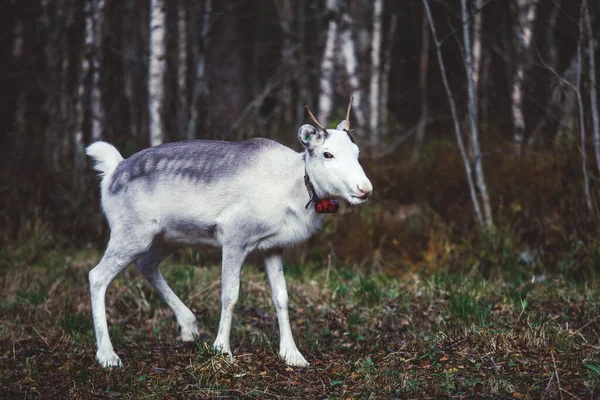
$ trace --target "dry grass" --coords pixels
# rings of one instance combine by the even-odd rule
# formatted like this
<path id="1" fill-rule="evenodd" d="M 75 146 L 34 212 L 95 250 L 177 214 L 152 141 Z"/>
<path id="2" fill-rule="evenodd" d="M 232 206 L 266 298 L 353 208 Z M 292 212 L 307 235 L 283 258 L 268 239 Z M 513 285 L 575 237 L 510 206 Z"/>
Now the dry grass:
<path id="1" fill-rule="evenodd" d="M 216 265 L 192 266 L 185 255 L 166 262 L 163 268 L 167 280 L 198 317 L 201 334 L 198 344 L 183 344 L 176 339 L 177 329 L 169 310 L 133 267 L 115 281 L 108 292 L 107 303 L 111 333 L 116 350 L 123 360 L 125 368 L 104 370 L 96 365 L 86 274 L 100 256 L 90 249 L 77 252 L 48 251 L 27 262 L 14 257 L 0 277 L 0 391 L 10 398 L 162 398 L 234 397 L 251 398 L 412 398 L 443 397 L 528 398 L 591 398 L 600 391 L 600 302 L 596 286 L 569 283 L 558 277 L 538 283 L 485 279 L 478 273 L 407 273 L 397 276 L 370 271 L 363 267 L 335 265 L 287 265 L 287 271 L 295 336 L 301 350 L 312 365 L 305 370 L 288 368 L 277 358 L 278 338 L 277 322 L 263 270 L 251 265 L 244 269 L 242 295 L 236 311 L 232 336 L 235 362 L 214 354 L 204 343 L 212 343 L 218 322 L 219 269 Z"/>

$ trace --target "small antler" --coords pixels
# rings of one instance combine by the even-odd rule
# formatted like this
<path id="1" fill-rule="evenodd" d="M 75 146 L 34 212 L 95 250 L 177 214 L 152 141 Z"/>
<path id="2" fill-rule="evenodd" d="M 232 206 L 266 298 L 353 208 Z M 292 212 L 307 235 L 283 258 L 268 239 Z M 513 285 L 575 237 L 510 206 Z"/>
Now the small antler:
<path id="1" fill-rule="evenodd" d="M 353 96 L 351 96 L 350 99 L 348 107 L 347 112 L 345 123 L 345 129 L 348 133 L 350 130 L 350 114 L 353 101 Z"/>
<path id="2" fill-rule="evenodd" d="M 325 135 L 328 135 L 328 133 L 326 129 L 320 124 L 310 110 L 308 106 L 309 105 L 305 105 L 305 108 L 307 111 L 311 120 L 322 130 Z"/>

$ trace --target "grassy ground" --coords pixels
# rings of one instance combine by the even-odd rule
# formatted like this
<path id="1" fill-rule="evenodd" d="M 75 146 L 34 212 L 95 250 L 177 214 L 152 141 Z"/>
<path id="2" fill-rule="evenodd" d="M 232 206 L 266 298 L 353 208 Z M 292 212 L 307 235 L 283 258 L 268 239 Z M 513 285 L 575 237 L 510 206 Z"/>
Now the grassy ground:
<path id="1" fill-rule="evenodd" d="M 2 253 L 0 282 L 0 392 L 8 398 L 160 398 L 234 397 L 255 398 L 532 398 L 597 398 L 600 394 L 600 297 L 595 283 L 571 283 L 555 275 L 540 282 L 483 277 L 477 272 L 405 272 L 392 275 L 358 266 L 310 263 L 286 265 L 293 329 L 298 346 L 312 365 L 306 369 L 287 368 L 277 357 L 279 329 L 262 267 L 247 265 L 244 270 L 241 298 L 236 311 L 232 333 L 233 362 L 214 353 L 204 344 L 213 342 L 219 318 L 219 268 L 216 264 L 198 265 L 188 251 L 165 262 L 162 269 L 168 282 L 198 317 L 201 336 L 197 344 L 185 344 L 177 340 L 177 327 L 169 309 L 133 267 L 115 281 L 107 293 L 109 324 L 115 349 L 124 362 L 124 368 L 104 370 L 94 363 L 95 348 L 86 275 L 101 255 L 89 249 L 69 252 L 49 250 L 28 258 L 18 253 Z"/>
<path id="2" fill-rule="evenodd" d="M 23 199 L 23 208 L 32 212 L 20 215 L 19 236 L 4 241 L 0 230 L 0 398 L 187 398 L 212 397 L 277 398 L 515 398 L 600 399 L 600 220 L 590 217 L 584 201 L 578 150 L 562 155 L 540 151 L 529 154 L 525 163 L 517 170 L 508 150 L 488 153 L 488 175 L 496 225 L 494 232 L 482 233 L 475 227 L 462 164 L 449 142 L 434 141 L 425 148 L 418 169 L 396 154 L 389 161 L 363 161 L 376 189 L 374 198 L 359 208 L 342 207 L 339 213 L 327 217 L 324 229 L 305 245 L 289 251 L 285 268 L 290 294 L 292 325 L 298 346 L 311 365 L 308 369 L 288 369 L 278 358 L 278 329 L 269 289 L 258 257 L 251 257 L 244 271 L 241 298 L 235 314 L 232 338 L 235 362 L 215 354 L 204 344 L 214 342 L 219 316 L 219 252 L 184 251 L 164 263 L 161 270 L 175 291 L 197 316 L 201 335 L 197 344 L 185 344 L 177 339 L 177 327 L 169 309 L 133 267 L 117 279 L 108 291 L 107 304 L 111 337 L 125 368 L 104 370 L 96 364 L 87 275 L 102 254 L 84 244 L 105 242 L 106 224 L 95 200 L 60 201 L 65 207 L 35 207 Z"/>

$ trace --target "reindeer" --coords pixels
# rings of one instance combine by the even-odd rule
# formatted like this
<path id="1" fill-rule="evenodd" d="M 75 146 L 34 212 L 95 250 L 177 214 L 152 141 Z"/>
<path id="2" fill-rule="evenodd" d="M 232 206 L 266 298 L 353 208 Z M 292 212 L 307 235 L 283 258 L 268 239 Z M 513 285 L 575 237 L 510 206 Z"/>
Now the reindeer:
<path id="1" fill-rule="evenodd" d="M 319 129 L 306 123 L 298 131 L 298 139 L 305 150 L 299 153 L 272 140 L 257 138 L 241 142 L 198 140 L 165 144 L 143 150 L 126 159 L 110 144 L 101 141 L 91 144 L 85 152 L 95 160 L 95 169 L 101 173 L 101 204 L 111 230 L 107 248 L 99 264 L 89 272 L 92 311 L 97 345 L 96 359 L 104 367 L 122 367 L 122 362 L 113 349 L 108 330 L 105 308 L 105 294 L 113 279 L 132 262 L 173 311 L 183 341 L 193 341 L 199 336 L 196 318 L 171 289 L 159 271 L 159 263 L 181 246 L 208 244 L 222 247 L 222 273 L 221 316 L 214 349 L 232 357 L 230 335 L 234 308 L 239 296 L 241 270 L 245 258 L 251 251 L 258 250 L 264 255 L 265 266 L 279 323 L 280 339 L 279 355 L 288 365 L 301 367 L 309 365 L 298 349 L 293 338 L 288 313 L 288 297 L 282 262 L 283 248 L 305 240 L 319 229 L 324 213 L 337 211 L 336 197 L 341 197 L 353 206 L 365 202 L 374 190 L 358 160 L 359 151 L 350 134 L 351 99 L 346 117 L 335 129 L 325 129 L 306 106 L 309 116 Z"/>

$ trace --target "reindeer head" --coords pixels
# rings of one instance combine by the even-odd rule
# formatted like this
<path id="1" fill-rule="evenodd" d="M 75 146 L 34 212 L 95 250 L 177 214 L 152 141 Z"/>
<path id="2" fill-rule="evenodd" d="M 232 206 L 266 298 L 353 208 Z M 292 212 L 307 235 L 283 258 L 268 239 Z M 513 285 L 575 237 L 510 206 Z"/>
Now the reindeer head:
<path id="1" fill-rule="evenodd" d="M 318 122 L 307 106 L 306 108 L 312 121 L 317 125 L 318 129 L 308 124 L 303 125 L 298 132 L 298 138 L 305 149 L 305 164 L 306 172 L 315 188 L 319 197 L 339 197 L 343 198 L 353 205 L 366 201 L 373 191 L 373 187 L 359 162 L 359 150 L 350 133 L 350 114 L 352 102 L 352 98 L 348 107 L 346 119 L 340 122 L 335 129 L 326 129 Z"/>

